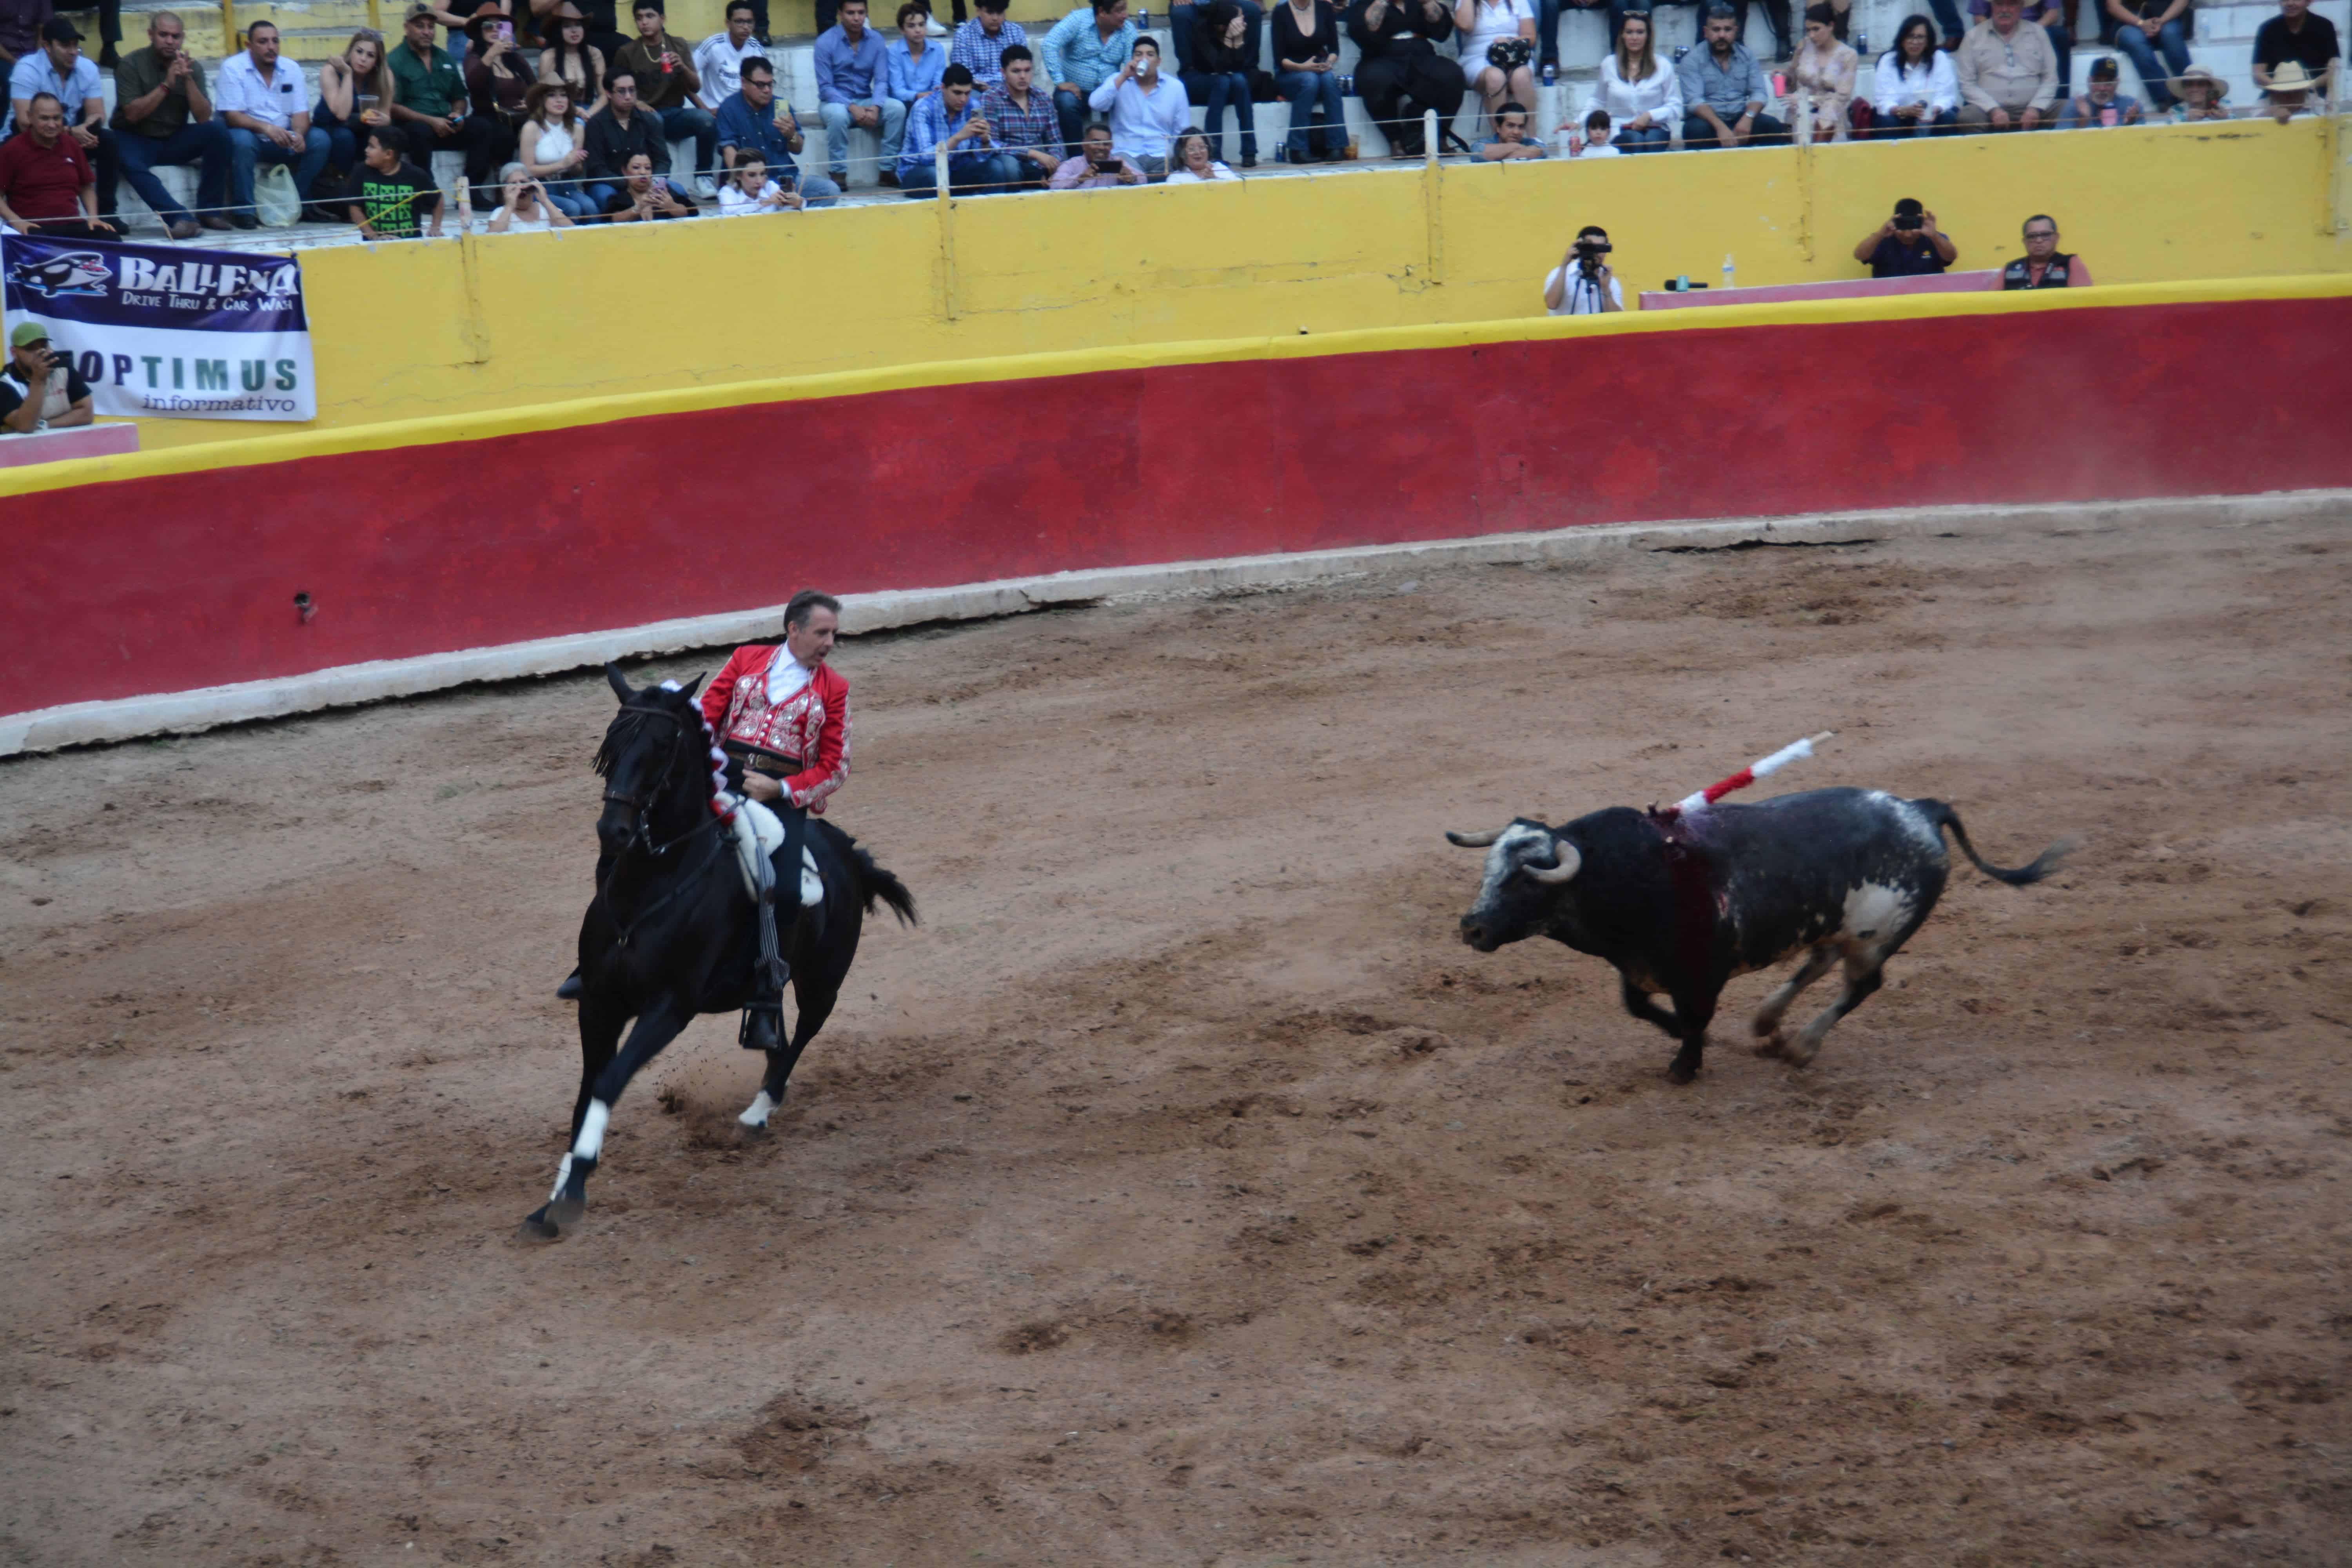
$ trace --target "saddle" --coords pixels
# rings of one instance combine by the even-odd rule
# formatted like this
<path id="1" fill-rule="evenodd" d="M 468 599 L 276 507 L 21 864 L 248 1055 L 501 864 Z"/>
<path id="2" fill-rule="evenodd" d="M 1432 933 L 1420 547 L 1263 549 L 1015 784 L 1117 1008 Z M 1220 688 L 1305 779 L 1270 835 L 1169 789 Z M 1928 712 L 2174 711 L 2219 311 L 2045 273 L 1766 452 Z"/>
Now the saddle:
<path id="1" fill-rule="evenodd" d="M 730 821 L 738 867 L 747 893 L 755 904 L 761 901 L 763 889 L 771 886 L 776 874 L 772 858 L 783 846 L 785 837 L 782 824 L 764 805 L 747 799 L 737 799 Z M 824 902 L 824 885 L 810 846 L 803 842 L 799 883 L 799 905 L 820 910 Z"/>

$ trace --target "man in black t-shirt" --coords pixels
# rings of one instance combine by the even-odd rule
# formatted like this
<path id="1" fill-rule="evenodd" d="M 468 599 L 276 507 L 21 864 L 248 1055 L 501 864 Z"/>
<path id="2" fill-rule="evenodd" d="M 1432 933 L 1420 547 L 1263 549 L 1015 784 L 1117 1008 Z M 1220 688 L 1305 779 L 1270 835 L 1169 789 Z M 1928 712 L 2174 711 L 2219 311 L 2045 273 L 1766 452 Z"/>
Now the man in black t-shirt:
<path id="1" fill-rule="evenodd" d="M 2315 90 L 2324 97 L 2327 89 L 2327 78 L 2341 55 L 2336 31 L 2328 18 L 2310 14 L 2310 0 L 2281 0 L 2280 15 L 2263 23 L 2254 37 L 2252 75 L 2258 89 L 2270 88 L 2274 69 L 2289 60 L 2299 61 L 2316 83 Z"/>
<path id="2" fill-rule="evenodd" d="M 1860 241 L 1853 251 L 1856 260 L 1871 265 L 1874 279 L 1880 279 L 1943 274 L 1957 258 L 1957 247 L 1937 226 L 1934 215 L 1914 197 L 1898 199 L 1891 217 Z"/>
<path id="3" fill-rule="evenodd" d="M 387 127 L 367 130 L 362 164 L 346 185 L 342 195 L 350 216 L 368 239 L 413 238 L 428 232 L 431 237 L 440 237 L 443 197 L 428 175 L 403 158 L 406 139 Z M 430 212 L 429 231 L 420 226 L 419 212 Z"/>
<path id="4" fill-rule="evenodd" d="M 10 335 L 8 363 L 0 375 L 0 433 L 21 433 L 92 424 L 93 396 L 86 381 L 74 367 L 70 356 L 53 351 L 45 325 L 30 321 L 20 323 Z"/>

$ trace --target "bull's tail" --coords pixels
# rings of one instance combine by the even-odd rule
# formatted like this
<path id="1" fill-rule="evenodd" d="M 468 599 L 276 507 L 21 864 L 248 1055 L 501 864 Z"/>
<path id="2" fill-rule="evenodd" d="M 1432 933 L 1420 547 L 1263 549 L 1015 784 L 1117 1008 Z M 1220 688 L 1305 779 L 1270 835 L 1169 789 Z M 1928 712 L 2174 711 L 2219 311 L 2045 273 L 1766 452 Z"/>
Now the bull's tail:
<path id="1" fill-rule="evenodd" d="M 1971 844 L 1957 812 L 1946 803 L 1927 798 L 1911 802 L 1937 828 L 1948 828 L 1969 861 L 1983 874 L 2014 887 L 2036 883 L 2061 868 L 2068 856 L 2078 847 L 2079 841 L 2071 837 L 2059 839 L 2024 868 L 2007 868 L 1992 865 L 1980 857 Z"/>

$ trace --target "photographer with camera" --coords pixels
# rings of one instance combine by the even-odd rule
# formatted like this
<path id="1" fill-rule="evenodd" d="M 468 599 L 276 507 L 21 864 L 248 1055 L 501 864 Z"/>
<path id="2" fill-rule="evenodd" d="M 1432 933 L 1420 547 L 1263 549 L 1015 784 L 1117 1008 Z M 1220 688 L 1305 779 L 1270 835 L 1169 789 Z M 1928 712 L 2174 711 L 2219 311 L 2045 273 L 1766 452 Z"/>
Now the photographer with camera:
<path id="1" fill-rule="evenodd" d="M 1893 216 L 1854 247 L 1854 259 L 1871 265 L 1874 279 L 1943 274 L 1957 257 L 1957 246 L 1938 229 L 1933 212 L 1927 212 L 1916 199 L 1906 197 L 1895 202 Z"/>
<path id="2" fill-rule="evenodd" d="M 37 321 L 24 321 L 11 332 L 8 365 L 0 375 L 0 432 L 18 434 L 91 424 L 93 401 L 89 387 L 72 364 L 70 357 L 52 349 L 46 327 Z"/>
<path id="3" fill-rule="evenodd" d="M 1544 301 L 1550 315 L 1615 313 L 1624 310 L 1621 285 L 1604 258 L 1613 250 L 1606 231 L 1598 226 L 1588 226 L 1580 230 L 1570 248 L 1545 280 Z"/>

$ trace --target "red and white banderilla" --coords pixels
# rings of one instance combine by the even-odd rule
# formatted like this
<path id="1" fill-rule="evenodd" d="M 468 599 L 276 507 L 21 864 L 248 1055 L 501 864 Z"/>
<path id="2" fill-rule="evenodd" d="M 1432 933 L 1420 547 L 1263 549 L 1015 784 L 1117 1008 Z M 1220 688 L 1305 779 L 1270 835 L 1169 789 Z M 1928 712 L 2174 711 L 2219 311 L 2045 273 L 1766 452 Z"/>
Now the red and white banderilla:
<path id="1" fill-rule="evenodd" d="M 1796 761 L 1811 756 L 1816 746 L 1834 737 L 1833 731 L 1823 731 L 1798 741 L 1752 763 L 1748 766 L 1667 807 L 1657 809 L 1656 816 L 1670 819 L 1698 813 L 1725 795 L 1743 788 Z"/>

